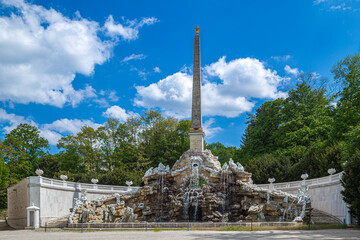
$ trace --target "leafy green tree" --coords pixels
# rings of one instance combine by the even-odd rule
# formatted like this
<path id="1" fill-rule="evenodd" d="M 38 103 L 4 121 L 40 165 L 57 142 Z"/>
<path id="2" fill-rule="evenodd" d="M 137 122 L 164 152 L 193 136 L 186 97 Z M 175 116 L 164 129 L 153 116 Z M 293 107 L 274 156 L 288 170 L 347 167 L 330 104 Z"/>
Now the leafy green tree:
<path id="1" fill-rule="evenodd" d="M 355 127 L 351 127 L 349 131 L 345 136 L 345 140 L 342 145 L 343 150 L 342 154 L 342 158 L 344 163 L 344 174 L 342 178 L 342 182 L 344 189 L 342 192 L 343 197 L 345 202 L 349 204 L 350 213 L 357 221 L 360 225 L 360 186 L 359 188 L 360 176 L 360 123 Z"/>
<path id="2" fill-rule="evenodd" d="M 85 167 L 89 171 L 94 171 L 99 170 L 103 163 L 100 153 L 99 144 L 99 139 L 97 131 L 91 127 L 87 126 L 83 126 L 80 132 L 75 135 L 76 136 L 69 135 L 60 139 L 57 145 L 58 148 L 62 148 L 66 149 L 66 153 L 70 155 L 73 154 L 75 162 L 81 162 L 81 165 Z"/>
<path id="3" fill-rule="evenodd" d="M 44 171 L 43 175 L 42 175 L 43 177 L 54 178 L 54 177 L 59 170 L 59 160 L 60 162 L 59 154 L 50 155 L 50 154 L 42 157 L 41 157 L 39 166 L 38 167 Z"/>
<path id="4" fill-rule="evenodd" d="M 146 111 L 142 117 L 141 116 L 143 129 L 139 135 L 141 136 L 141 143 L 144 147 L 145 154 L 147 158 L 152 160 L 153 166 L 158 165 L 160 163 L 169 164 L 173 163 L 177 160 L 179 156 L 176 156 L 176 150 L 175 146 L 176 140 L 176 132 L 177 120 L 173 118 L 169 117 L 165 119 L 160 112 L 156 111 Z"/>
<path id="5" fill-rule="evenodd" d="M 249 114 L 249 119 L 247 128 L 242 141 L 241 148 L 242 150 L 240 156 L 242 162 L 246 164 L 249 160 L 257 156 L 267 153 L 273 152 L 277 147 L 277 141 L 275 133 L 277 132 L 280 125 L 283 122 L 282 117 L 283 99 L 277 99 L 277 100 L 266 102 L 257 109 L 255 115 Z"/>
<path id="6" fill-rule="evenodd" d="M 216 142 L 214 143 L 208 144 L 206 145 L 206 149 L 208 149 L 216 156 L 218 156 L 218 160 L 219 160 L 221 164 L 225 164 L 224 163 L 229 161 L 230 158 L 234 158 L 235 153 L 236 151 L 236 147 L 226 147 L 222 144 L 220 142 Z"/>
<path id="7" fill-rule="evenodd" d="M 340 61 L 333 67 L 331 71 L 334 75 L 334 78 L 337 82 L 340 88 L 337 94 L 338 100 L 336 103 L 336 121 L 335 119 L 336 127 L 336 131 L 335 131 L 337 139 L 341 139 L 344 137 L 343 134 L 348 132 L 350 127 L 357 125 L 360 121 L 360 56 L 357 52 L 357 54 L 351 55 Z"/>
<path id="8" fill-rule="evenodd" d="M 6 209 L 7 207 L 7 192 L 6 188 L 8 187 L 9 183 L 9 174 L 10 172 L 8 168 L 5 163 L 4 164 L 1 154 L 0 157 L 0 210 L 2 209 Z"/>
<path id="9" fill-rule="evenodd" d="M 13 184 L 30 175 L 34 175 L 35 170 L 39 167 L 41 157 L 42 157 L 48 154 L 49 145 L 47 140 L 39 135 L 40 131 L 35 127 L 28 124 L 20 124 L 9 133 L 5 135 L 4 141 L 0 143 L 0 148 L 3 158 L 5 162 L 9 168 L 11 173 L 10 178 L 10 184 Z"/>
<path id="10" fill-rule="evenodd" d="M 285 156 L 277 157 L 270 154 L 264 154 L 255 158 L 245 166 L 245 171 L 252 173 L 252 178 L 255 183 L 259 184 L 264 183 L 268 183 L 268 178 L 275 178 L 277 182 L 281 182 L 286 181 L 289 177 L 290 172 L 291 164 L 290 158 Z"/>
<path id="11" fill-rule="evenodd" d="M 313 144 L 330 140 L 333 129 L 333 125 L 332 108 L 330 104 L 330 100 L 326 94 L 326 90 L 324 87 L 314 88 L 310 85 L 315 81 L 313 74 L 311 74 L 301 76 L 300 79 L 301 82 L 297 84 L 296 88 L 289 91 L 289 96 L 284 100 L 284 104 L 282 110 L 282 123 L 275 135 L 278 147 L 290 151 L 298 151 L 298 146 L 308 147 Z"/>
<path id="12" fill-rule="evenodd" d="M 10 172 L 8 168 L 4 162 L 1 155 L 0 156 L 0 189 L 6 189 L 9 183 L 9 174 Z"/>
<path id="13" fill-rule="evenodd" d="M 331 136 L 334 130 L 333 108 L 331 104 L 332 97 L 327 94 L 327 90 L 322 86 L 315 88 L 317 79 L 312 73 L 301 75 L 298 83 L 295 88 L 290 90 L 286 99 L 279 99 L 272 101 L 266 102 L 257 110 L 255 115 L 250 115 L 240 154 L 240 158 L 244 160 L 249 169 L 254 169 L 253 176 L 259 180 L 266 180 L 269 176 L 268 166 L 277 166 L 276 162 L 285 159 L 291 163 L 291 165 L 284 174 L 286 181 L 297 180 L 301 174 L 306 172 L 312 177 L 325 176 L 328 168 L 336 165 L 340 168 L 338 162 L 340 155 L 338 149 L 331 149 L 338 145 Z M 266 159 L 268 165 L 259 163 L 259 159 Z M 257 171 L 265 176 L 259 178 L 255 176 Z M 252 166 L 255 166 L 262 169 L 257 170 Z M 276 177 L 274 174 L 274 178 L 281 179 L 281 176 Z"/>

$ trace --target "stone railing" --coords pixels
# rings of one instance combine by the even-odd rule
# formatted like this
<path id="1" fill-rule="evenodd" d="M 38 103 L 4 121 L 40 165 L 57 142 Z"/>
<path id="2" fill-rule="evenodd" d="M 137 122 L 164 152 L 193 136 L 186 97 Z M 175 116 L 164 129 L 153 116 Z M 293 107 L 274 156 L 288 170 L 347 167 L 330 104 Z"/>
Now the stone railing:
<path id="1" fill-rule="evenodd" d="M 121 186 L 107 185 L 95 184 L 79 183 L 61 180 L 59 180 L 38 176 L 31 176 L 30 179 L 29 184 L 30 186 L 39 185 L 42 187 L 47 187 L 61 189 L 65 189 L 75 191 L 79 191 L 82 189 L 87 189 L 88 191 L 95 192 L 125 192 L 129 189 L 128 188 L 127 186 Z M 140 188 L 138 187 L 131 187 L 132 190 L 136 190 Z"/>
<path id="2" fill-rule="evenodd" d="M 309 188 L 322 186 L 334 184 L 339 184 L 342 176 L 343 172 L 342 172 L 335 174 L 324 177 L 306 180 L 296 181 L 290 182 L 274 183 L 272 184 L 274 188 L 274 189 L 283 190 L 296 190 L 300 188 L 304 181 L 305 181 L 305 183 Z M 258 184 L 257 186 L 262 188 L 269 189 L 270 185 L 271 184 Z"/>

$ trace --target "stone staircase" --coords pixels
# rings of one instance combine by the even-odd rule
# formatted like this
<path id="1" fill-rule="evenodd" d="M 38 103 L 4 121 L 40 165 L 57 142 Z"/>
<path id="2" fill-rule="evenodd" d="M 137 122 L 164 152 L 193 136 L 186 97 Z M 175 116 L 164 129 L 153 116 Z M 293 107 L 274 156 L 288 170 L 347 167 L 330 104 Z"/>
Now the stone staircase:
<path id="1" fill-rule="evenodd" d="M 68 220 L 68 216 L 63 217 L 59 218 L 58 218 L 50 221 L 46 223 L 46 227 L 49 228 L 62 228 L 67 227 Z"/>
<path id="2" fill-rule="evenodd" d="M 343 222 L 339 219 L 331 215 L 319 210 L 313 209 L 311 213 L 311 221 L 316 224 L 324 224 L 322 223 L 331 224 L 343 224 Z"/>
<path id="3" fill-rule="evenodd" d="M 5 220 L 0 220 L 0 231 L 8 230 L 12 230 L 14 229 L 9 226 L 7 224 Z"/>

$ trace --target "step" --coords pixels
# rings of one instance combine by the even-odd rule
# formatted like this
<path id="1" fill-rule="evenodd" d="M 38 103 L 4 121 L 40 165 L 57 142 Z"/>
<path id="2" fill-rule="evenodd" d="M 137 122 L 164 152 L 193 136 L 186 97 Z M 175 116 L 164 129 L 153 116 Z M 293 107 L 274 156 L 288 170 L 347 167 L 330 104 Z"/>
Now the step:
<path id="1" fill-rule="evenodd" d="M 342 224 L 343 222 L 339 219 L 334 216 L 331 215 L 327 213 L 323 212 L 319 210 L 313 209 L 311 215 L 311 221 L 315 223 L 320 223 L 337 224 Z"/>

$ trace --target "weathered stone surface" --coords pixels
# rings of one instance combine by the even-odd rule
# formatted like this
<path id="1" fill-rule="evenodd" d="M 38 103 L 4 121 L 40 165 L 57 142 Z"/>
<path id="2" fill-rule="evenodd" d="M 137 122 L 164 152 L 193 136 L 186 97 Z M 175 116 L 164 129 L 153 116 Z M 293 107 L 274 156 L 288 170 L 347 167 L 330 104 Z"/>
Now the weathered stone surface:
<path id="1" fill-rule="evenodd" d="M 192 115 L 191 128 L 196 129 L 201 129 L 202 127 L 202 122 L 201 101 L 201 71 L 200 66 L 201 68 L 200 59 L 200 39 L 199 35 L 195 35 L 194 48 L 194 55 L 193 72 L 193 76 L 192 107 Z"/>
<path id="2" fill-rule="evenodd" d="M 180 157 L 171 170 L 162 164 L 148 172 L 143 178 L 146 185 L 137 191 L 89 202 L 85 201 L 75 208 L 71 219 L 73 223 L 79 223 L 84 219 L 83 215 L 84 209 L 88 210 L 85 222 L 91 223 L 110 222 L 114 223 L 140 221 L 155 222 L 208 221 L 214 222 L 261 221 L 292 221 L 300 218 L 305 222 L 310 220 L 311 205 L 304 189 L 298 192 L 298 196 L 278 191 L 273 191 L 262 189 L 251 183 L 251 173 L 244 172 L 242 168 L 231 161 L 221 166 L 217 158 L 208 151 L 201 153 L 187 151 Z M 202 178 L 207 181 L 201 186 L 198 178 Z M 83 195 L 80 199 L 87 199 Z"/>

